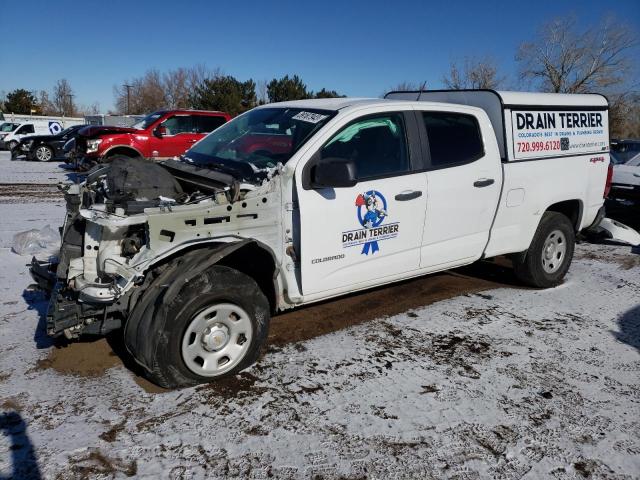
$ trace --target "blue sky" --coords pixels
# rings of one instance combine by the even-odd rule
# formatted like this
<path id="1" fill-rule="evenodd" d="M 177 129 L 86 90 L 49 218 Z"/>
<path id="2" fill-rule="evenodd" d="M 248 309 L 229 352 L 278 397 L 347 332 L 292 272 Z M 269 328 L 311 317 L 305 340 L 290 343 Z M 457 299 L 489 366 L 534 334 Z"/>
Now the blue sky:
<path id="1" fill-rule="evenodd" d="M 432 2 L 422 1 L 306 1 L 258 2 L 184 1 L 62 1 L 3 2 L 0 11 L 0 32 L 4 46 L 0 55 L 0 91 L 7 92 L 19 87 L 31 90 L 51 90 L 56 80 L 65 77 L 71 82 L 78 103 L 89 105 L 97 100 L 103 111 L 113 107 L 113 86 L 153 68 L 164 70 L 201 63 L 211 68 L 217 67 L 239 79 L 267 80 L 287 74 L 299 73 L 310 89 L 317 90 L 324 87 L 352 96 L 377 96 L 400 81 L 427 82 L 427 88 L 437 88 L 451 61 L 463 60 L 465 56 L 491 55 L 504 73 L 515 79 L 516 68 L 514 57 L 518 44 L 534 36 L 540 24 L 552 17 L 573 13 L 583 25 L 594 24 L 604 15 L 611 14 L 629 23 L 640 33 L 640 1 L 589 1 L 539 0 L 535 2 L 463 1 Z M 635 48 L 634 56 L 640 60 L 640 48 Z"/>

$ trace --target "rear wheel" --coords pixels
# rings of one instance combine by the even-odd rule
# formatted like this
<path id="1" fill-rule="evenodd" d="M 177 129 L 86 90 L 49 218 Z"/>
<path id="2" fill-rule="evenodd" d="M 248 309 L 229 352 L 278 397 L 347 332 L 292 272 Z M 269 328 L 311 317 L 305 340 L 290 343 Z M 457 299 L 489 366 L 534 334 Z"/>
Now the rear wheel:
<path id="1" fill-rule="evenodd" d="M 53 159 L 53 150 L 49 146 L 41 145 L 36 148 L 34 155 L 35 159 L 42 162 L 47 162 Z"/>
<path id="2" fill-rule="evenodd" d="M 255 362 L 267 335 L 270 317 L 270 307 L 267 299 L 256 282 L 250 277 L 234 269 L 222 266 L 213 266 L 185 284 L 181 291 L 166 304 L 161 293 L 151 304 L 154 311 L 149 313 L 155 317 L 163 315 L 166 319 L 146 335 L 139 349 L 146 351 L 155 351 L 148 374 L 151 381 L 165 388 L 183 387 L 210 381 L 237 373 Z"/>
<path id="3" fill-rule="evenodd" d="M 565 215 L 555 212 L 544 212 L 531 244 L 524 257 L 514 260 L 514 267 L 516 275 L 519 279 L 528 285 L 540 288 L 546 288 L 555 286 L 561 283 L 571 264 L 575 246 L 575 234 L 572 224 Z"/>

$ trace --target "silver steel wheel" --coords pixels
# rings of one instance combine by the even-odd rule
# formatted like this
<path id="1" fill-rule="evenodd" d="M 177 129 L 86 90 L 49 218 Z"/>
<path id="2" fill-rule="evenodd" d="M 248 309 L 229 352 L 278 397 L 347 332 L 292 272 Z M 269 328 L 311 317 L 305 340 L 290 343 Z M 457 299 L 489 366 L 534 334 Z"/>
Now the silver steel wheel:
<path id="1" fill-rule="evenodd" d="M 37 160 L 45 162 L 50 161 L 52 157 L 52 153 L 50 149 L 45 146 L 41 146 L 36 149 L 35 154 Z"/>
<path id="2" fill-rule="evenodd" d="M 547 273 L 552 274 L 559 270 L 564 261 L 566 255 L 567 243 L 566 238 L 563 232 L 559 230 L 553 230 L 547 237 L 544 244 L 541 256 L 543 269 Z"/>
<path id="3" fill-rule="evenodd" d="M 206 377 L 214 377 L 222 374 L 234 368 L 246 355 L 252 340 L 253 328 L 249 314 L 243 309 L 236 305 L 229 303 L 220 303 L 208 307 L 204 310 L 195 315 L 187 327 L 182 340 L 182 356 L 187 368 L 198 375 Z"/>

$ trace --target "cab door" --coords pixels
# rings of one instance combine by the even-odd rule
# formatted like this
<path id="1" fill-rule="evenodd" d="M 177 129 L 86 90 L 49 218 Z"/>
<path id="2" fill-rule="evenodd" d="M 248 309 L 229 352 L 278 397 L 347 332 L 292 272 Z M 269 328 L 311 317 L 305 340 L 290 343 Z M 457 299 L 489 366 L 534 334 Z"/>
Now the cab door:
<path id="1" fill-rule="evenodd" d="M 414 112 L 391 111 L 362 116 L 350 121 L 329 138 L 305 166 L 295 172 L 299 214 L 299 246 L 302 290 L 306 300 L 319 299 L 343 292 L 385 283 L 404 276 L 419 268 L 421 239 L 423 230 L 426 204 L 426 173 L 414 173 L 422 168 Z M 352 161 L 355 165 L 357 183 L 354 187 L 334 188 L 315 188 L 305 180 L 313 177 L 313 165 L 337 161 Z"/>
<path id="2" fill-rule="evenodd" d="M 168 158 L 181 155 L 203 136 L 197 133 L 197 128 L 193 116 L 189 114 L 173 114 L 166 119 L 153 131 L 157 131 L 160 135 L 153 134 L 149 140 L 151 157 L 158 158 Z"/>
<path id="3" fill-rule="evenodd" d="M 472 262 L 480 258 L 488 242 L 491 228 L 498 205 L 502 180 L 502 166 L 495 136 L 486 115 L 478 115 L 476 110 L 467 113 L 460 111 L 418 111 L 418 119 L 421 125 L 420 130 L 423 135 L 423 148 L 428 165 L 427 215 L 425 220 L 421 260 L 421 266 L 429 270 L 438 270 Z"/>

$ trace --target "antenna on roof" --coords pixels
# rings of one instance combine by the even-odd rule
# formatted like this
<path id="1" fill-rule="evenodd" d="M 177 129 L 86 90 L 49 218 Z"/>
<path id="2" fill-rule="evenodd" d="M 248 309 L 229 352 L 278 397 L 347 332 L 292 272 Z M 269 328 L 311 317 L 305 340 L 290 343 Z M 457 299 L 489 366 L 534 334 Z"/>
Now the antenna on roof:
<path id="1" fill-rule="evenodd" d="M 424 90 L 427 82 L 425 80 L 420 88 L 420 90 L 418 96 L 416 100 L 417 102 L 420 99 L 421 95 L 421 94 Z"/>

